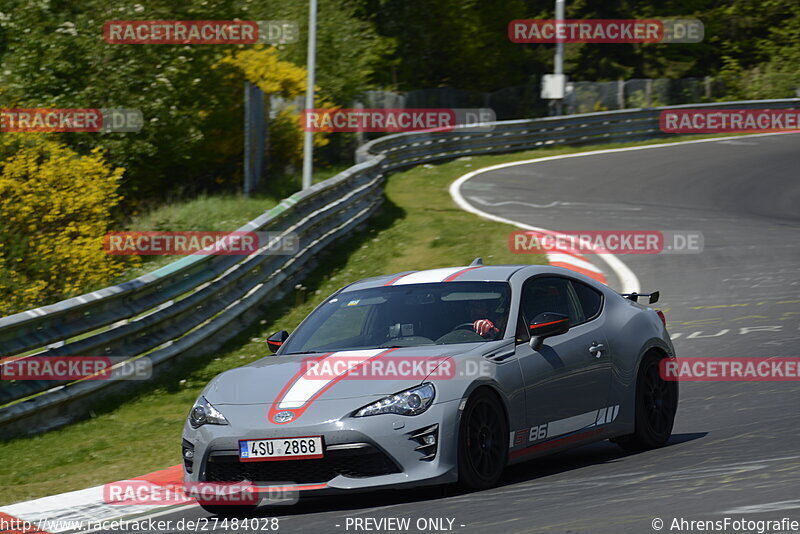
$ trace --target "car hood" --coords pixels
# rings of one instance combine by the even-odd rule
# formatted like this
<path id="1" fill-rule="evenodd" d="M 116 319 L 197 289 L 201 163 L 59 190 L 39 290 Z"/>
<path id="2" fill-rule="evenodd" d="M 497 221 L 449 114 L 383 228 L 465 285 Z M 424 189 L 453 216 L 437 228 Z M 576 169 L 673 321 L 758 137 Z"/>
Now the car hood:
<path id="1" fill-rule="evenodd" d="M 203 394 L 210 403 L 215 405 L 258 404 L 271 404 L 287 400 L 304 401 L 330 400 L 389 395 L 409 388 L 422 382 L 432 369 L 438 369 L 443 361 L 464 351 L 475 348 L 477 344 L 459 345 L 460 350 L 451 345 L 428 347 L 409 347 L 393 349 L 377 349 L 366 351 L 346 351 L 297 355 L 270 356 L 248 365 L 227 371 L 219 375 L 209 383 Z M 434 372 L 431 379 L 439 375 Z"/>

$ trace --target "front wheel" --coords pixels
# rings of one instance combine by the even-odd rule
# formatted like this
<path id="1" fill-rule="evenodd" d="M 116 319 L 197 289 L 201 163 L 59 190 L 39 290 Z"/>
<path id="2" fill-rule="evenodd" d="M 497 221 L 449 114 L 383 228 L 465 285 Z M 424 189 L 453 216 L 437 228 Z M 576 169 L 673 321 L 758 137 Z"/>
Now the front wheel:
<path id="1" fill-rule="evenodd" d="M 459 430 L 458 457 L 459 486 L 469 491 L 481 490 L 494 486 L 499 480 L 507 463 L 508 439 L 508 424 L 500 401 L 495 395 L 484 389 L 479 389 L 469 399 L 463 412 Z"/>
<path id="2" fill-rule="evenodd" d="M 635 408 L 635 433 L 613 440 L 622 448 L 629 451 L 642 451 L 657 448 L 665 445 L 671 436 L 678 403 L 678 395 L 677 382 L 664 380 L 659 371 L 660 363 L 663 357 L 657 354 L 649 353 L 643 358 L 637 378 Z"/>

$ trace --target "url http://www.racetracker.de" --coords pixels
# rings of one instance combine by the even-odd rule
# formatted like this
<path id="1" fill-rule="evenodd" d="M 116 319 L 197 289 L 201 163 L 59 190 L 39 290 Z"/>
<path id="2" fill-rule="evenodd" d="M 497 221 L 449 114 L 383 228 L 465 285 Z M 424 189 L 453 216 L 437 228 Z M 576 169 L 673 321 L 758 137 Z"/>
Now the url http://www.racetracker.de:
<path id="1" fill-rule="evenodd" d="M 0 532 L 137 532 L 208 532 L 220 530 L 274 532 L 280 529 L 279 519 L 274 517 L 233 518 L 213 517 L 192 519 L 164 520 L 156 518 L 121 520 L 56 520 L 44 519 L 32 522 L 14 518 L 0 518 Z"/>

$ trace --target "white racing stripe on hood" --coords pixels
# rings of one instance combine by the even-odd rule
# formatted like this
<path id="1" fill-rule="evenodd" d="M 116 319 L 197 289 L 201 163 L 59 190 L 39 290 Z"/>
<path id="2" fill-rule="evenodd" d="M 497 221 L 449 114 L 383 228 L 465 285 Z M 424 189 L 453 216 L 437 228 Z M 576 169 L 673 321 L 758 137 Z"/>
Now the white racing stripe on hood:
<path id="1" fill-rule="evenodd" d="M 337 378 L 345 374 L 352 369 L 367 360 L 382 353 L 387 351 L 387 349 L 371 349 L 367 350 L 343 351 L 333 353 L 318 361 L 318 364 L 330 359 L 335 358 L 346 362 L 347 366 L 337 377 L 332 377 L 325 379 L 316 378 L 311 379 L 305 377 L 309 375 L 309 371 L 296 380 L 280 401 L 278 405 L 278 409 L 293 409 L 300 408 L 311 399 L 320 391 Z"/>

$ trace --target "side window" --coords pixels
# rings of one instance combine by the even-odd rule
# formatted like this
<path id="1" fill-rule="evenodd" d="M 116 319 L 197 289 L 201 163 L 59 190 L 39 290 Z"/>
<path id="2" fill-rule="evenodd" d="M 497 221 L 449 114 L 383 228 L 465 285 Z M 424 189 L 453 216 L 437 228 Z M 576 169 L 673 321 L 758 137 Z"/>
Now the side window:
<path id="1" fill-rule="evenodd" d="M 584 321 L 590 320 L 597 316 L 600 311 L 602 304 L 602 294 L 589 286 L 580 282 L 573 280 L 572 282 L 572 286 L 579 301 L 581 306 L 584 318 Z"/>
<path id="2" fill-rule="evenodd" d="M 571 322 L 576 323 L 581 322 L 580 310 L 576 305 L 576 300 L 571 293 L 569 280 L 557 277 L 536 277 L 527 281 L 523 287 L 521 309 L 526 321 L 531 321 L 541 313 L 548 312 L 560 313 L 569 316 Z"/>

